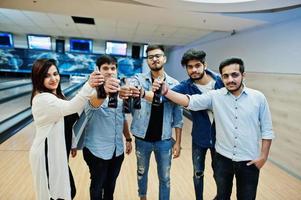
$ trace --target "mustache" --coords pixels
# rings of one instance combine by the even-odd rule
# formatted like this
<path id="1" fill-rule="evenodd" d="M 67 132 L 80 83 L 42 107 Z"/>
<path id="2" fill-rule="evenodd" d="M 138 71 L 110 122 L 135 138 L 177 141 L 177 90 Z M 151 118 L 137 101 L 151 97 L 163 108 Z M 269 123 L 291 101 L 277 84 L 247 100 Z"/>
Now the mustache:
<path id="1" fill-rule="evenodd" d="M 231 83 L 227 83 L 226 85 L 237 85 L 237 83 L 233 82 L 229 82 Z"/>
<path id="2" fill-rule="evenodd" d="M 193 80 L 195 81 L 198 80 L 202 79 L 204 75 L 204 73 L 195 72 L 189 75 L 189 77 Z M 197 75 L 201 75 L 199 77 L 195 78 L 191 77 L 196 74 Z"/>
<path id="3" fill-rule="evenodd" d="M 153 66 L 155 64 L 159 64 L 161 62 L 157 61 L 152 62 Z"/>

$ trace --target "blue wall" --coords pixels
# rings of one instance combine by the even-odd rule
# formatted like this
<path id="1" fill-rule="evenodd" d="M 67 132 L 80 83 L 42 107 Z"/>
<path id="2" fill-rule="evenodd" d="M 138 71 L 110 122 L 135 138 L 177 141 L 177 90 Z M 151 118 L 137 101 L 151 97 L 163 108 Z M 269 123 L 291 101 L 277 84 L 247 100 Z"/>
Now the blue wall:
<path id="1" fill-rule="evenodd" d="M 17 48 L 15 49 L 0 49 L 0 71 L 13 72 L 27 73 L 31 73 L 32 64 L 36 59 L 45 58 L 51 58 L 57 60 L 58 66 L 61 74 L 88 74 L 92 72 L 95 68 L 95 64 L 96 60 L 101 54 L 91 54 L 69 53 L 58 53 L 51 51 L 47 51 L 24 49 Z M 119 77 L 127 76 L 131 76 L 137 73 L 142 73 L 142 67 L 143 59 L 134 59 L 127 57 L 115 56 L 118 60 L 118 69 Z"/>

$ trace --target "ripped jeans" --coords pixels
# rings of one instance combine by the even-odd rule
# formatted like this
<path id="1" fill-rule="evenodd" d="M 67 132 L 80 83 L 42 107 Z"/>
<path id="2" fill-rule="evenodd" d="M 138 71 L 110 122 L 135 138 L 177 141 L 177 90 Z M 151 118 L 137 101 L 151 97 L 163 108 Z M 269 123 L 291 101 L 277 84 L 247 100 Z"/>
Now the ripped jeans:
<path id="1" fill-rule="evenodd" d="M 135 142 L 136 146 L 137 168 L 138 192 L 139 197 L 145 197 L 147 194 L 147 185 L 149 165 L 150 157 L 153 150 L 155 158 L 157 165 L 157 170 L 159 181 L 159 200 L 170 200 L 170 172 L 172 153 L 172 140 L 165 140 L 153 142 L 144 141 L 136 137 Z"/>
<path id="2" fill-rule="evenodd" d="M 196 200 L 203 200 L 203 196 L 204 178 L 205 163 L 206 153 L 208 149 L 209 149 L 211 154 L 211 158 L 212 162 L 210 163 L 214 173 L 214 166 L 215 148 L 204 148 L 200 147 L 197 145 L 193 143 L 192 146 L 192 151 L 193 171 L 193 178 L 195 193 Z"/>

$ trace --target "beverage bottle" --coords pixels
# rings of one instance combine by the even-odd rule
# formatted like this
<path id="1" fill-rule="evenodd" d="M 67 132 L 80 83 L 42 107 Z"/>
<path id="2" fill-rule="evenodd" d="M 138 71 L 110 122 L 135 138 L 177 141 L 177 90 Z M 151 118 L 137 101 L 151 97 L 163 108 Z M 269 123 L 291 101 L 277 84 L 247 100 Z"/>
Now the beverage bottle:
<path id="1" fill-rule="evenodd" d="M 97 94 L 97 98 L 103 99 L 107 97 L 106 90 L 105 92 L 104 86 L 104 82 L 103 84 L 98 86 L 96 89 Z M 99 73 L 99 70 L 97 66 L 95 67 L 95 71 L 98 71 Z"/>
<path id="2" fill-rule="evenodd" d="M 109 93 L 108 107 L 113 108 L 117 108 L 118 104 L 118 92 L 114 92 L 116 93 Z M 117 76 L 114 76 L 114 78 L 117 78 Z"/>
<path id="3" fill-rule="evenodd" d="M 132 97 L 127 98 L 129 99 L 124 99 L 123 102 L 123 113 L 131 113 L 132 109 Z"/>
<path id="4" fill-rule="evenodd" d="M 141 109 L 141 96 L 137 97 L 133 97 L 133 108 L 136 109 Z M 139 89 L 139 86 L 135 86 L 135 87 Z"/>
<path id="5" fill-rule="evenodd" d="M 98 86 L 96 90 L 97 92 L 97 98 L 103 99 L 107 97 L 107 95 L 104 88 L 104 84 L 103 84 L 99 86 Z"/>
<path id="6" fill-rule="evenodd" d="M 161 97 L 162 87 L 161 85 L 160 88 L 154 92 L 153 100 L 152 101 L 152 105 L 156 106 L 160 106 L 161 101 Z M 160 80 L 160 77 L 158 77 L 157 80 Z"/>
<path id="7" fill-rule="evenodd" d="M 117 108 L 118 104 L 118 92 L 114 92 L 116 93 L 109 93 L 108 107 L 113 108 Z"/>
<path id="8" fill-rule="evenodd" d="M 123 113 L 131 113 L 132 109 L 132 99 L 130 96 L 128 99 L 124 99 L 123 102 Z M 121 81 L 122 86 L 128 85 L 126 83 L 128 78 L 122 78 Z"/>

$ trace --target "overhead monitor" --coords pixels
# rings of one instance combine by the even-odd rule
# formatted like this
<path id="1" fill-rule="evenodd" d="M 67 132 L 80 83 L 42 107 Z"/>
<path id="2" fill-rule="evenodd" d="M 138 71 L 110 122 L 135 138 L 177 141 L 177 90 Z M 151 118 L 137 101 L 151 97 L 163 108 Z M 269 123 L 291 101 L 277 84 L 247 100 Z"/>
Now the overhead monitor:
<path id="1" fill-rule="evenodd" d="M 106 44 L 106 54 L 118 55 L 122 56 L 126 56 L 127 54 L 127 43 L 123 42 L 117 42 L 107 41 Z"/>
<path id="2" fill-rule="evenodd" d="M 13 46 L 13 37 L 11 33 L 8 33 L 0 32 L 0 48 L 13 48 L 14 44 Z"/>
<path id="3" fill-rule="evenodd" d="M 149 45 L 145 44 L 143 46 L 143 57 L 146 58 L 147 57 L 146 50 L 148 46 Z"/>
<path id="4" fill-rule="evenodd" d="M 69 40 L 70 44 L 70 52 L 87 53 L 92 53 L 93 41 L 89 39 L 76 39 L 72 38 Z"/>
<path id="5" fill-rule="evenodd" d="M 51 36 L 37 35 L 27 35 L 28 47 L 29 49 L 46 50 L 52 50 L 51 40 Z"/>

